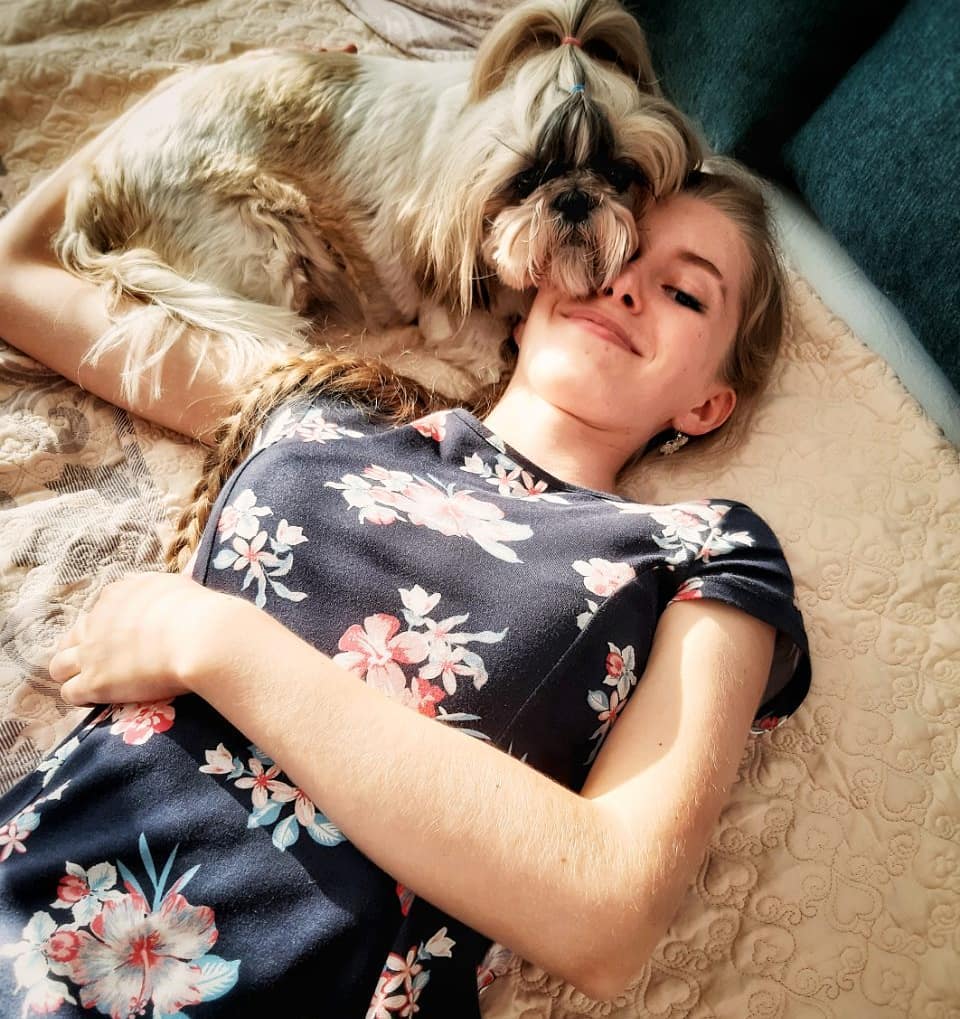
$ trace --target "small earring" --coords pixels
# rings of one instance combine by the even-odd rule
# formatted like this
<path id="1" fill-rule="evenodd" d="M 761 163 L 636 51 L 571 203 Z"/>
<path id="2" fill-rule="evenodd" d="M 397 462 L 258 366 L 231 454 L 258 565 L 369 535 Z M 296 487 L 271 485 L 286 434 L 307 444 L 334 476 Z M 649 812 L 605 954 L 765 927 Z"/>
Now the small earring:
<path id="1" fill-rule="evenodd" d="M 689 436 L 683 433 L 678 431 L 675 437 L 663 443 L 659 448 L 659 453 L 664 456 L 672 455 L 684 446 L 689 442 Z"/>

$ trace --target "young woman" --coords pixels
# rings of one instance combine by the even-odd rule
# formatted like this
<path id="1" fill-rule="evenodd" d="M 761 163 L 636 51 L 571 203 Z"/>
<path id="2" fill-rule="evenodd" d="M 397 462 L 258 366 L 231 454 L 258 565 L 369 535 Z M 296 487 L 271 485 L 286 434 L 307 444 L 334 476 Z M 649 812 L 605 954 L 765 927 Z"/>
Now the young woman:
<path id="1" fill-rule="evenodd" d="M 49 666 L 69 704 L 106 704 L 0 804 L 6 852 L 0 871 L 0 989 L 26 1013 L 255 1017 L 281 1006 L 294 1016 L 476 1016 L 483 955 L 495 940 L 597 998 L 612 997 L 636 977 L 669 923 L 704 852 L 752 727 L 771 728 L 798 706 L 810 682 L 805 639 L 788 568 L 772 532 L 748 507 L 722 499 L 666 506 L 628 502 L 615 494 L 619 471 L 652 442 L 713 433 L 755 398 L 776 354 L 782 325 L 782 281 L 758 189 L 742 172 L 723 164 L 648 211 L 641 248 L 610 289 L 584 301 L 541 289 L 517 334 L 518 360 L 505 390 L 486 408 L 440 410 L 425 392 L 373 364 L 317 352 L 276 369 L 228 416 L 237 395 L 219 384 L 216 365 L 185 345 L 166 360 L 163 399 L 130 408 L 218 447 L 196 501 L 205 525 L 189 576 L 135 575 L 110 586 L 66 638 Z M 55 266 L 46 243 L 61 210 L 68 167 L 27 198 L 0 227 L 3 265 L 0 335 L 98 394 L 119 401 L 118 361 L 85 365 L 84 354 L 108 320 L 100 292 Z"/>

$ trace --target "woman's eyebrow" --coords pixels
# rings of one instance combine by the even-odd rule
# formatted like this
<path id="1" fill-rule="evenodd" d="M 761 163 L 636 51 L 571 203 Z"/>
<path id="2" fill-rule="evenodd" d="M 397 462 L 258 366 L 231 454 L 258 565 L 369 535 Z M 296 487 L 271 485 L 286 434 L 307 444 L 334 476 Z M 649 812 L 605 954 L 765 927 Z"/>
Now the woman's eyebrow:
<path id="1" fill-rule="evenodd" d="M 677 254 L 677 258 L 682 261 L 698 266 L 706 270 L 717 279 L 724 302 L 726 301 L 727 292 L 724 277 L 716 265 L 705 257 L 687 249 L 682 249 Z"/>

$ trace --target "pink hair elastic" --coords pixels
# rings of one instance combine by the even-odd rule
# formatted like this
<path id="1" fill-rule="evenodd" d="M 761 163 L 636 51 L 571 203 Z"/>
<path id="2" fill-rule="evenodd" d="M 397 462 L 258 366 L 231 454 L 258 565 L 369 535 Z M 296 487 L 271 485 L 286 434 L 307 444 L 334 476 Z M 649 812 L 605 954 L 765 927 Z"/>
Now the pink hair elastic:
<path id="1" fill-rule="evenodd" d="M 575 46 L 578 48 L 582 48 L 582 44 L 580 40 L 573 36 L 565 36 L 561 41 L 560 45 L 570 45 Z"/>

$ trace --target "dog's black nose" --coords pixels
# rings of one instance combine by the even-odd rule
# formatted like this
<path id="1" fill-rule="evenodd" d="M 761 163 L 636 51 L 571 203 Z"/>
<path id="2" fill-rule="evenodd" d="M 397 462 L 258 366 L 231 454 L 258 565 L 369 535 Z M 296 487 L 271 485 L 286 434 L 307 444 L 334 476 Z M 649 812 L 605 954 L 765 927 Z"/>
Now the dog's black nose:
<path id="1" fill-rule="evenodd" d="M 569 223 L 579 223 L 587 218 L 596 203 L 590 195 L 578 188 L 562 193 L 553 200 L 553 208 L 563 216 Z"/>

